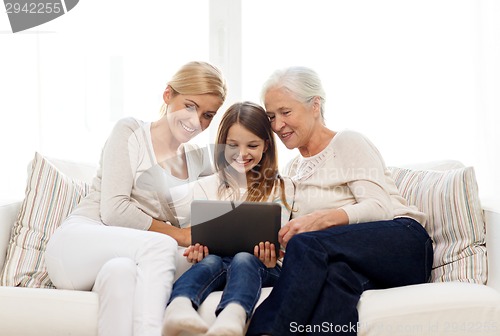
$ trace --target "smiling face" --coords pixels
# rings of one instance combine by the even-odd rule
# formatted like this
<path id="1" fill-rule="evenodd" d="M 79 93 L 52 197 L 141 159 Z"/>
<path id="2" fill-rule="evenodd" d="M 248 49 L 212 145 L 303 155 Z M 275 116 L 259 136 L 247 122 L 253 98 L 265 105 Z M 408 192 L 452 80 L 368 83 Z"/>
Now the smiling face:
<path id="1" fill-rule="evenodd" d="M 218 96 L 209 94 L 197 95 L 192 95 L 174 94 L 168 86 L 164 94 L 164 100 L 167 105 L 167 118 L 172 135 L 179 143 L 183 143 L 187 142 L 207 128 L 210 124 L 217 111 L 223 102 Z"/>
<path id="2" fill-rule="evenodd" d="M 265 95 L 264 100 L 266 112 L 271 122 L 271 126 L 273 130 L 288 149 L 296 148 L 300 149 L 307 146 L 310 140 L 313 139 L 314 131 L 318 125 L 318 117 L 320 117 L 319 107 L 314 101 L 310 104 L 305 104 L 299 101 L 289 92 L 281 88 L 272 88 Z"/>
<path id="3" fill-rule="evenodd" d="M 247 173 L 260 162 L 267 147 L 267 145 L 265 141 L 240 124 L 236 123 L 230 127 L 228 131 L 224 153 L 224 156 L 226 160 L 234 169 L 240 173 Z"/>

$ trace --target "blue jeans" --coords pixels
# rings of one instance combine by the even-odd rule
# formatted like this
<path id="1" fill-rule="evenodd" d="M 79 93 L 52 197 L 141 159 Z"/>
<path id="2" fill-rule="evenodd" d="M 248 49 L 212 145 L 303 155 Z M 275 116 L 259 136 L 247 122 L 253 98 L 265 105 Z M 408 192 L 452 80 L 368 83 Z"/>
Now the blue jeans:
<path id="1" fill-rule="evenodd" d="M 270 295 L 256 310 L 246 335 L 259 335 L 263 334 L 281 336 L 303 334 L 329 334 L 356 335 L 358 320 L 357 304 L 363 291 L 370 289 L 379 289 L 423 283 L 428 281 L 432 267 L 433 257 L 432 241 L 423 227 L 411 218 L 398 218 L 393 220 L 338 226 L 323 230 L 298 234 L 291 239 L 287 246 L 282 272 Z M 309 333 L 305 332 L 306 328 L 316 330 Z"/>
<path id="2" fill-rule="evenodd" d="M 268 268 L 255 256 L 246 252 L 241 252 L 232 257 L 220 257 L 216 255 L 209 255 L 200 262 L 194 265 L 187 271 L 174 283 L 170 301 L 177 297 L 188 297 L 196 310 L 211 292 L 219 290 L 223 290 L 222 298 L 216 310 L 216 316 L 230 303 L 238 303 L 244 308 L 247 314 L 247 319 L 251 317 L 253 311 L 260 296 L 262 286 L 265 287 L 273 286 L 278 278 L 280 273 L 281 267 L 277 265 L 275 268 Z"/>

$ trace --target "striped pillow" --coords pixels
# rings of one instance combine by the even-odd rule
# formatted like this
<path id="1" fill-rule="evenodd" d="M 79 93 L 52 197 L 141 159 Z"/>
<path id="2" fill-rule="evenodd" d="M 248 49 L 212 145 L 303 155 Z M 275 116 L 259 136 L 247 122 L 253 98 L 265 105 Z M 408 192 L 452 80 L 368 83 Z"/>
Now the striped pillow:
<path id="1" fill-rule="evenodd" d="M 478 195 L 478 188 L 473 167 L 468 167 L 443 171 L 421 170 L 414 170 L 391 167 L 392 175 L 401 194 L 409 203 L 428 215 L 428 220 L 425 227 L 434 242 L 434 261 L 430 282 L 441 282 L 456 281 L 485 284 L 487 279 L 487 267 L 485 237 L 485 224 L 482 209 Z"/>
<path id="2" fill-rule="evenodd" d="M 16 286 L 44 288 L 54 288 L 46 271 L 43 254 L 47 243 L 53 232 L 68 215 L 81 198 L 88 193 L 89 187 L 86 183 L 71 179 L 62 173 L 40 154 L 36 153 L 31 165 L 31 170 L 29 174 L 25 197 L 16 221 L 12 230 L 5 265 L 0 276 L 0 284 L 4 286 Z"/>

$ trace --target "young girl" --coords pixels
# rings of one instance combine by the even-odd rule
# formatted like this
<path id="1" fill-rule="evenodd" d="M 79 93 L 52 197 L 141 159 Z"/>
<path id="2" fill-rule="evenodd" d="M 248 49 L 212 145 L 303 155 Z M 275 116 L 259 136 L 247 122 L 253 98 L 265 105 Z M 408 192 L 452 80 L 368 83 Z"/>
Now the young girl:
<path id="1" fill-rule="evenodd" d="M 182 330 L 209 335 L 243 335 L 246 322 L 251 316 L 263 286 L 272 286 L 279 275 L 281 269 L 277 262 L 274 245 L 267 242 L 256 246 L 253 254 L 241 252 L 232 257 L 221 257 L 209 254 L 208 247 L 197 244 L 186 249 L 184 254 L 194 265 L 175 282 L 164 320 L 164 336 L 178 335 Z M 279 202 L 282 206 L 282 225 L 289 221 L 293 196 L 293 185 L 290 180 L 285 180 L 278 175 L 276 147 L 269 120 L 263 108 L 251 102 L 233 104 L 224 115 L 219 126 L 215 154 L 215 166 L 217 173 L 196 183 L 193 191 L 195 199 L 241 200 L 259 202 Z M 216 310 L 217 319 L 210 329 L 199 315 L 196 310 L 210 293 L 224 288 L 221 300 Z"/>

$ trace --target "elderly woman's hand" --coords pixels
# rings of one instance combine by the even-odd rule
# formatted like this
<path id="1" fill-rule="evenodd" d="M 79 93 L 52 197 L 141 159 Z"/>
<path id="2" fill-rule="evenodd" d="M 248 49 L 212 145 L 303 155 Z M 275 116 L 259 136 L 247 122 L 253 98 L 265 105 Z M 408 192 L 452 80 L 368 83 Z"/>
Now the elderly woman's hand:
<path id="1" fill-rule="evenodd" d="M 341 209 L 330 209 L 326 210 L 319 210 L 314 212 L 291 220 L 280 229 L 279 234 L 279 242 L 285 247 L 291 238 L 296 234 L 306 232 L 322 230 L 335 225 L 342 225 L 350 223 L 348 217 L 345 211 Z"/>

